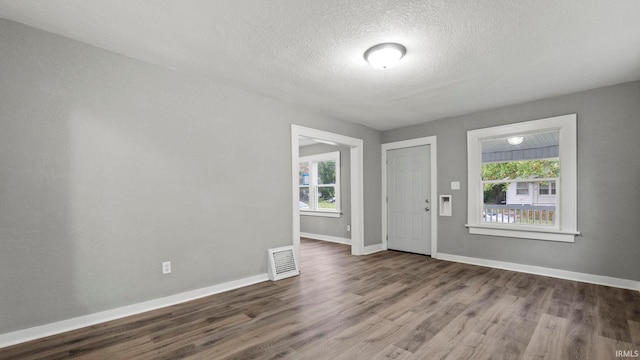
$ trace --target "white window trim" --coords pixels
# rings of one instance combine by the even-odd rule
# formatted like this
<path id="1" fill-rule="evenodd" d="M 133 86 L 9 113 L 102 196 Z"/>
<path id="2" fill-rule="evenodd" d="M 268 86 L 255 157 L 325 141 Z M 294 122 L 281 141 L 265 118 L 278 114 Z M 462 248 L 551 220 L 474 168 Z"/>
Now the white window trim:
<path id="1" fill-rule="evenodd" d="M 338 151 L 332 152 L 299 157 L 299 163 L 309 162 L 307 163 L 314 163 L 331 160 L 335 161 L 336 171 L 336 181 L 335 185 L 327 185 L 335 187 L 336 209 L 324 209 L 300 210 L 300 214 L 304 216 L 338 217 L 342 215 L 341 208 L 341 199 L 340 184 L 341 180 L 340 175 L 340 152 Z M 309 187 L 309 195 L 317 200 L 317 188 L 325 185 L 317 185 L 317 171 L 314 165 L 309 167 L 311 172 L 310 177 L 311 181 Z"/>
<path id="2" fill-rule="evenodd" d="M 468 167 L 468 217 L 466 226 L 471 234 L 498 236 L 566 242 L 575 242 L 575 236 L 580 234 L 577 230 L 577 150 L 576 113 L 555 117 L 482 129 L 467 131 Z M 559 131 L 559 149 L 561 165 L 561 172 L 557 182 L 556 189 L 558 200 L 556 212 L 558 216 L 556 225 L 551 228 L 512 224 L 486 224 L 481 221 L 482 217 L 483 194 L 481 182 L 482 150 L 481 141 L 513 135 L 555 130 Z"/>

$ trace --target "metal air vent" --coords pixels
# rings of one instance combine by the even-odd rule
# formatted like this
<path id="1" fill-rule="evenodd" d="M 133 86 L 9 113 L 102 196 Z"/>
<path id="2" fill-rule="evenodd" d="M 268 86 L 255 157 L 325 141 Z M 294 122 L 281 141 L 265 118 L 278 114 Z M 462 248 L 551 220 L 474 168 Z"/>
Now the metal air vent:
<path id="1" fill-rule="evenodd" d="M 293 276 L 299 275 L 299 271 L 297 259 L 295 257 L 294 251 L 292 246 L 268 249 L 269 261 L 269 267 L 268 271 L 270 280 L 274 281 Z"/>

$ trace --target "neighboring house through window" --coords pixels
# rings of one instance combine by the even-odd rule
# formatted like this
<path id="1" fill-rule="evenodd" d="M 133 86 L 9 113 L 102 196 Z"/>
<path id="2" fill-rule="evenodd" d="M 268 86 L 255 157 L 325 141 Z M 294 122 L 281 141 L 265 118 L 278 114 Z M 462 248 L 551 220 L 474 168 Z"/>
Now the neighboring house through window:
<path id="1" fill-rule="evenodd" d="M 299 206 L 302 215 L 331 216 L 340 216 L 340 152 L 329 153 L 300 157 L 299 162 Z"/>

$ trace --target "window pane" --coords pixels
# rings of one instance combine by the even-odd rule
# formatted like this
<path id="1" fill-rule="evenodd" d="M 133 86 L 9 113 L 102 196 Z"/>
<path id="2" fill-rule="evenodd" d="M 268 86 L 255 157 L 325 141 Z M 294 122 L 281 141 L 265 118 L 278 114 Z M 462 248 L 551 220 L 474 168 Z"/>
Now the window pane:
<path id="1" fill-rule="evenodd" d="M 300 187 L 299 194 L 299 209 L 302 210 L 310 210 L 309 187 Z"/>
<path id="2" fill-rule="evenodd" d="M 529 191 L 529 187 L 528 183 L 523 182 L 519 182 L 517 183 L 516 184 L 516 194 L 519 195 L 528 195 Z"/>
<path id="3" fill-rule="evenodd" d="M 549 184 L 556 183 L 544 181 L 540 182 L 533 181 L 529 182 L 498 182 L 484 183 L 484 199 L 482 217 L 482 223 L 522 224 L 525 225 L 555 225 L 555 212 L 557 205 L 557 196 L 553 195 L 538 196 L 518 193 L 519 187 L 538 188 L 542 189 L 545 185 L 549 190 Z"/>
<path id="4" fill-rule="evenodd" d="M 305 162 L 299 164 L 299 185 L 309 185 L 310 179 L 309 163 Z"/>
<path id="5" fill-rule="evenodd" d="M 335 188 L 326 186 L 318 186 L 318 209 L 336 209 L 336 205 Z"/>
<path id="6" fill-rule="evenodd" d="M 489 183 L 483 185 L 484 189 L 484 194 L 483 215 L 482 222 L 499 223 L 513 223 L 514 219 L 509 214 L 505 206 L 507 194 L 506 191 L 508 187 L 509 183 Z"/>
<path id="7" fill-rule="evenodd" d="M 525 161 L 530 160 L 553 159 L 559 158 L 559 130 L 540 133 L 522 134 L 515 134 L 493 139 L 481 141 L 482 149 L 482 163 L 499 163 Z"/>
<path id="8" fill-rule="evenodd" d="M 318 185 L 329 184 L 336 184 L 336 163 L 333 159 L 328 161 L 317 162 L 318 180 Z"/>
<path id="9" fill-rule="evenodd" d="M 501 223 L 513 223 L 531 225 L 554 225 L 554 216 L 557 200 L 555 194 L 555 181 L 546 180 L 558 178 L 560 170 L 558 158 L 559 154 L 559 131 L 550 131 L 541 133 L 525 134 L 516 134 L 488 140 L 481 141 L 482 151 L 482 177 L 484 198 L 482 222 Z M 543 181 L 536 181 L 535 178 L 546 179 Z"/>
<path id="10" fill-rule="evenodd" d="M 538 160 L 517 161 L 493 163 L 482 163 L 482 181 L 499 180 L 511 180 L 536 178 L 555 178 L 559 177 L 560 171 L 558 159 L 536 159 Z"/>
<path id="11" fill-rule="evenodd" d="M 540 182 L 539 185 L 539 194 L 542 195 L 556 195 L 556 182 L 554 181 L 551 181 L 547 182 Z"/>

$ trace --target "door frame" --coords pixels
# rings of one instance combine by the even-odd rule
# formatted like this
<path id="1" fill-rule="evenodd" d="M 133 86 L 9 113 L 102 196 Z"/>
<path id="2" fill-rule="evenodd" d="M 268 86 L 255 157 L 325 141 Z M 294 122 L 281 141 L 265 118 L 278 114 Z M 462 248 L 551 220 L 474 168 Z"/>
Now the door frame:
<path id="1" fill-rule="evenodd" d="M 387 202 L 388 198 L 387 183 L 387 151 L 419 146 L 430 145 L 430 158 L 431 200 L 430 218 L 431 222 L 431 258 L 437 258 L 437 216 L 438 212 L 437 189 L 437 141 L 436 136 L 431 136 L 414 139 L 381 144 L 382 193 L 382 243 L 384 251 L 388 249 L 388 213 Z"/>
<path id="2" fill-rule="evenodd" d="M 299 136 L 304 136 L 326 141 L 332 142 L 350 147 L 350 163 L 351 219 L 351 251 L 352 255 L 364 255 L 364 227 L 363 182 L 364 178 L 363 173 L 363 140 L 347 136 L 292 124 L 291 127 L 291 159 L 292 189 L 293 229 L 293 245 L 297 258 L 301 260 L 300 253 L 300 222 L 299 199 Z"/>

